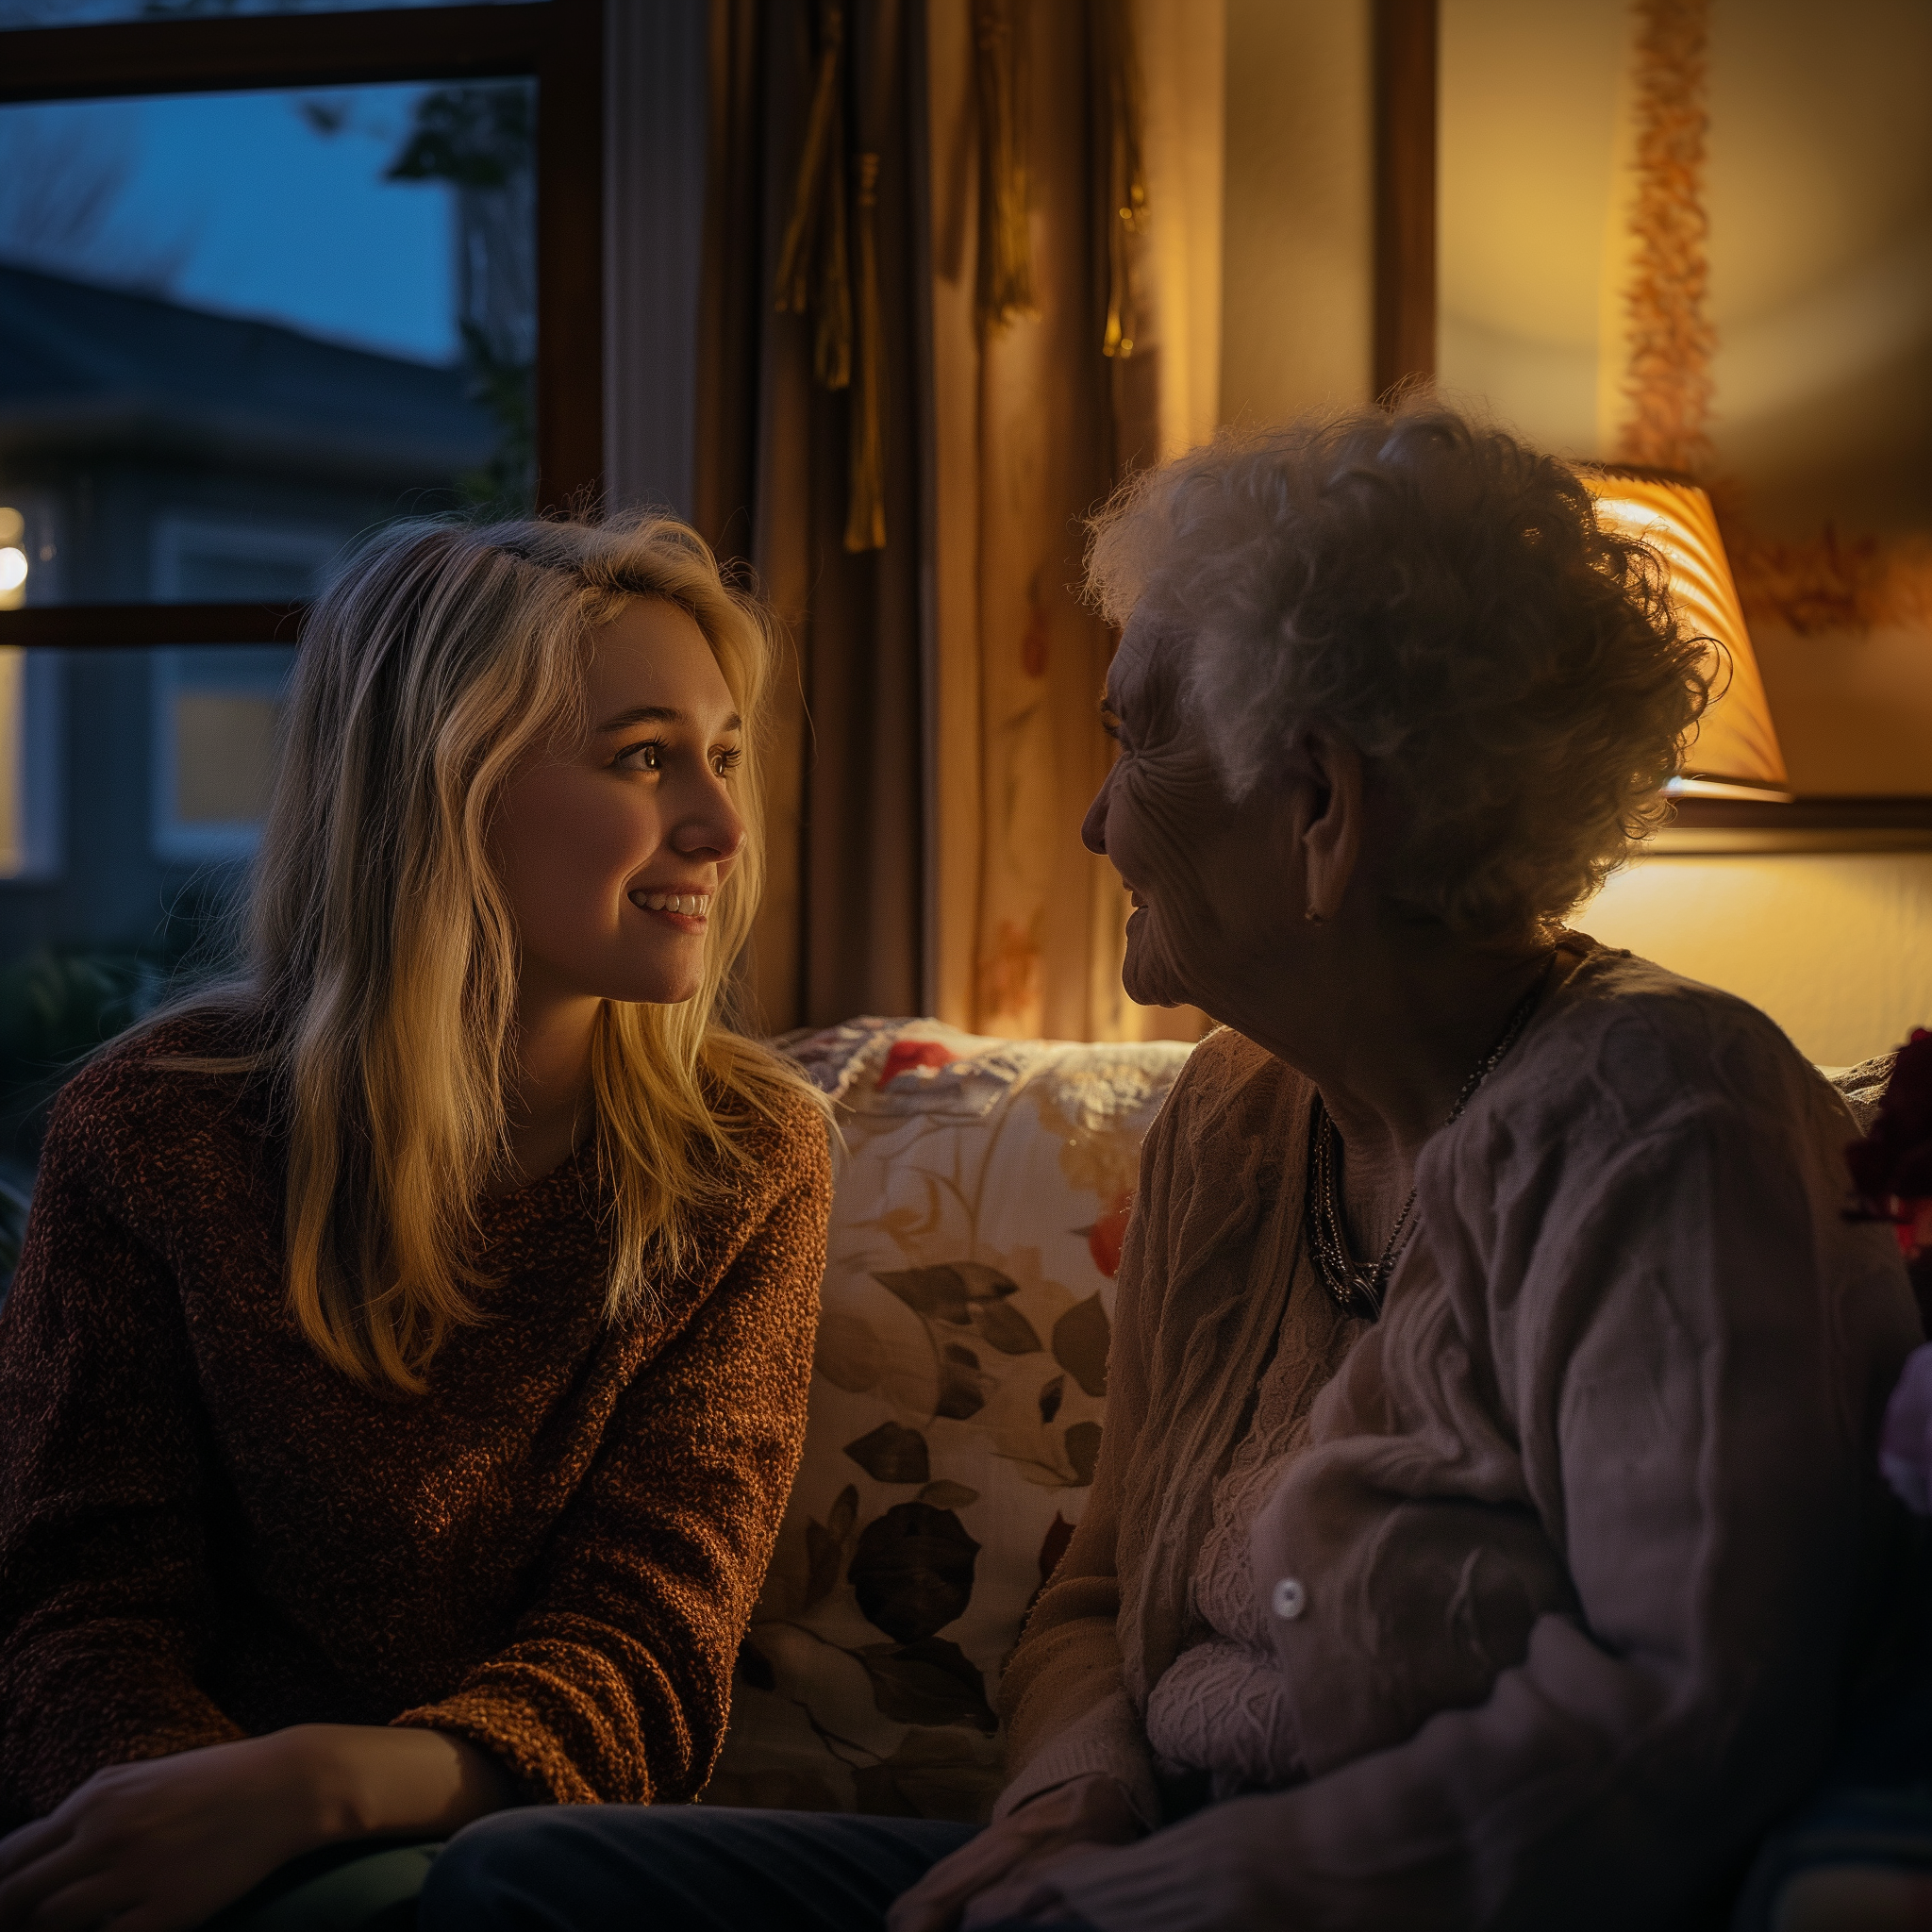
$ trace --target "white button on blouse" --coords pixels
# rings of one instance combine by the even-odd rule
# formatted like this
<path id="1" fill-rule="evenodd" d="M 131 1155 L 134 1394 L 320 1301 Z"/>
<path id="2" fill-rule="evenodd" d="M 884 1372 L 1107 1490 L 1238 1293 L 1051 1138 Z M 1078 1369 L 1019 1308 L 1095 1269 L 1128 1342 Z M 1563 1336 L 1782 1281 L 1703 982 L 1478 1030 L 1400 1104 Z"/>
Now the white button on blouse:
<path id="1" fill-rule="evenodd" d="M 1284 1621 L 1295 1621 L 1303 1615 L 1307 1606 L 1307 1591 L 1299 1579 L 1292 1577 L 1283 1577 L 1274 1584 L 1272 1595 L 1272 1606 L 1274 1615 Z"/>

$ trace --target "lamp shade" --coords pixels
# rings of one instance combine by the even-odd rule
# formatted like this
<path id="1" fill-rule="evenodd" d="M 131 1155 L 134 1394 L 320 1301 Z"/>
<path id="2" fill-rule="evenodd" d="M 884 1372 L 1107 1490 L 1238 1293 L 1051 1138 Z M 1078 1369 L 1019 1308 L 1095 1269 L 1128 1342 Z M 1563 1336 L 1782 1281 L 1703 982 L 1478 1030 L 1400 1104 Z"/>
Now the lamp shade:
<path id="1" fill-rule="evenodd" d="M 1590 468 L 1579 473 L 1593 497 L 1600 521 L 1624 535 L 1641 538 L 1666 559 L 1670 574 L 1670 593 L 1678 613 L 1693 634 L 1713 640 L 1727 660 L 1716 678 L 1714 695 L 1686 753 L 1685 769 L 1668 787 L 1672 794 L 1790 802 L 1786 768 L 1733 577 L 1709 498 L 1704 490 L 1688 482 L 1607 468 Z"/>

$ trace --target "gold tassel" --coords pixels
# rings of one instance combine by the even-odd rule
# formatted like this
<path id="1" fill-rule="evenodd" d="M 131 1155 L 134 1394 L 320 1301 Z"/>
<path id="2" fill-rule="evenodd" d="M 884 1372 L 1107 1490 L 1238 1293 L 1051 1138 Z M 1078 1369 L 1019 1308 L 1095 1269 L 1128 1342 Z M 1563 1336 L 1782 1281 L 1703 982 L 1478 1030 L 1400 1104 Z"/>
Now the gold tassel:
<path id="1" fill-rule="evenodd" d="M 814 346 L 814 374 L 821 386 L 831 391 L 845 390 L 851 381 L 853 325 L 842 161 L 845 142 L 842 112 L 835 117 L 836 140 L 824 173 L 824 207 L 822 218 L 824 239 L 820 273 L 821 285 Z"/>
<path id="2" fill-rule="evenodd" d="M 1028 224 L 1028 177 L 1024 111 L 1024 60 L 1013 0 L 973 0 L 981 161 L 978 235 L 977 311 L 982 329 L 991 329 L 1036 312 Z"/>
<path id="3" fill-rule="evenodd" d="M 883 549 L 886 543 L 881 407 L 881 323 L 875 235 L 879 156 L 862 152 L 855 157 L 855 198 L 858 275 L 858 382 L 852 395 L 849 423 L 849 502 L 843 547 L 851 553 Z"/>
<path id="4" fill-rule="evenodd" d="M 1144 93 L 1136 43 L 1130 0 L 1099 0 L 1097 17 L 1102 42 L 1101 55 L 1107 90 L 1108 161 L 1105 202 L 1101 209 L 1108 271 L 1108 304 L 1101 348 L 1107 357 L 1124 358 L 1132 356 L 1140 325 L 1130 237 L 1145 231 L 1147 202 L 1143 157 Z"/>
<path id="5" fill-rule="evenodd" d="M 781 313 L 819 312 L 814 347 L 814 375 L 827 389 L 844 388 L 850 380 L 851 315 L 841 158 L 843 146 L 841 67 L 845 19 L 841 0 L 822 0 L 819 8 L 819 50 L 814 90 L 794 190 L 792 208 L 781 248 L 775 308 Z M 819 298 L 812 301 L 813 257 L 819 255 Z"/>

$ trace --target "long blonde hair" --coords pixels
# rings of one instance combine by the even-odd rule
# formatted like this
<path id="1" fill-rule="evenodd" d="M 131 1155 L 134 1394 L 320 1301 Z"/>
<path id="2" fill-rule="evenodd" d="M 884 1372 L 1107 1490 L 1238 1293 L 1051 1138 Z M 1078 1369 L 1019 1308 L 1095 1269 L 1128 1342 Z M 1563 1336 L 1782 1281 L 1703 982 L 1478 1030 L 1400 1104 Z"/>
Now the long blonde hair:
<path id="1" fill-rule="evenodd" d="M 703 540 L 675 519 L 639 513 L 604 522 L 406 523 L 391 527 L 343 569 L 307 619 L 277 781 L 248 896 L 244 973 L 192 1003 L 230 1012 L 249 1028 L 243 1058 L 195 1064 L 266 1074 L 287 1135 L 286 1262 L 290 1302 L 304 1332 L 324 1358 L 358 1380 L 420 1391 L 425 1367 L 452 1326 L 478 1319 L 475 1206 L 505 1162 L 518 974 L 518 936 L 485 849 L 492 811 L 509 773 L 532 747 L 585 729 L 583 674 L 589 635 L 637 598 L 663 598 L 690 613 L 707 639 L 745 724 L 746 754 L 733 786 L 746 841 L 712 904 L 700 991 L 680 1005 L 603 1004 L 591 1049 L 596 1154 L 608 1208 L 608 1313 L 637 1309 L 688 1252 L 693 1214 L 719 1198 L 753 1124 L 808 1087 L 780 1059 L 723 1024 L 729 974 L 749 931 L 762 884 L 761 808 L 755 757 L 760 701 L 774 664 L 772 635 L 758 605 L 725 582 Z"/>

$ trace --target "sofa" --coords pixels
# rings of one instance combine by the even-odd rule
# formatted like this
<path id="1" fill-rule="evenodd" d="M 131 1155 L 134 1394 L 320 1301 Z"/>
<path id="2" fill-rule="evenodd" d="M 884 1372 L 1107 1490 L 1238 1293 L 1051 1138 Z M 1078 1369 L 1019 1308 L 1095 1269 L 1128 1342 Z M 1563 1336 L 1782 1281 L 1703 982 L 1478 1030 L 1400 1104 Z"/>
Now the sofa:
<path id="1" fill-rule="evenodd" d="M 984 1821 L 999 1788 L 998 1682 L 1027 1609 L 1078 1521 L 1101 1441 L 1113 1284 L 1141 1139 L 1191 1050 L 1178 1042 L 1094 1045 L 978 1038 L 933 1022 L 864 1019 L 783 1042 L 834 1103 L 841 1141 L 807 1444 L 770 1573 L 738 1660 L 732 1723 L 707 1802 Z"/>

